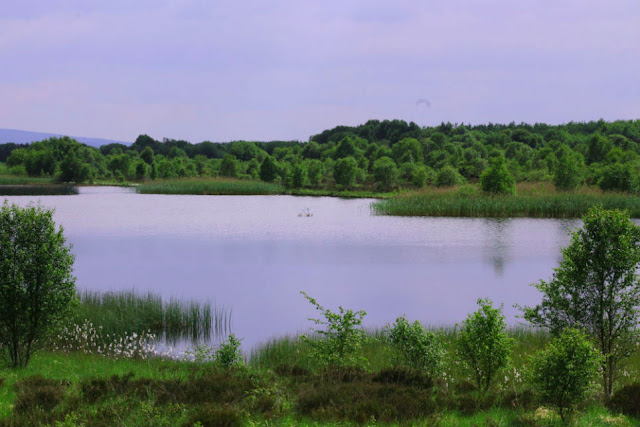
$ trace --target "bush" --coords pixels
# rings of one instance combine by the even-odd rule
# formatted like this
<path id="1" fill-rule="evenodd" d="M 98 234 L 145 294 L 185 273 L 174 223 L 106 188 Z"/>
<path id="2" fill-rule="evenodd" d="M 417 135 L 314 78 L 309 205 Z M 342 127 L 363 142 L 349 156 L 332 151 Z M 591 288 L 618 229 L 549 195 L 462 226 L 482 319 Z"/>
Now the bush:
<path id="1" fill-rule="evenodd" d="M 530 372 L 530 381 L 536 392 L 540 395 L 542 402 L 556 408 L 563 421 L 567 412 L 573 409 L 587 397 L 591 382 L 597 378 L 601 359 L 599 353 L 588 340 L 584 332 L 574 329 L 568 329 L 550 343 L 547 347 L 532 358 Z"/>
<path id="2" fill-rule="evenodd" d="M 610 409 L 621 412 L 629 416 L 640 417 L 640 382 L 626 385 L 616 391 L 610 400 L 608 405 Z"/>
<path id="3" fill-rule="evenodd" d="M 313 353 L 322 366 L 355 367 L 366 365 L 366 360 L 357 354 L 365 340 L 365 332 L 361 327 L 363 318 L 367 313 L 362 310 L 356 312 L 339 307 L 339 313 L 335 313 L 321 306 L 316 300 L 309 296 L 305 292 L 301 292 L 307 300 L 323 314 L 325 320 L 317 319 L 310 319 L 316 324 L 325 326 L 326 330 L 314 330 L 322 339 L 312 339 L 304 335 L 300 338 L 309 342 L 315 351 Z"/>
<path id="4" fill-rule="evenodd" d="M 244 425 L 244 417 L 241 411 L 234 407 L 227 405 L 223 406 L 211 405 L 207 405 L 197 409 L 190 417 L 183 427 L 191 427 L 195 425 L 199 425 L 202 427 L 239 427 Z"/>
<path id="5" fill-rule="evenodd" d="M 580 155 L 572 152 L 568 146 L 562 145 L 559 150 L 558 155 L 558 160 L 554 172 L 554 184 L 558 190 L 575 190 L 581 185 L 583 178 L 581 171 L 582 165 L 582 159 Z"/>
<path id="6" fill-rule="evenodd" d="M 44 341 L 48 334 L 66 318 L 76 300 L 75 279 L 71 274 L 74 260 L 61 228 L 57 232 L 53 218 L 53 211 L 33 206 L 22 208 L 16 205 L 9 206 L 6 200 L 0 212 L 0 276 L 2 280 L 0 288 L 0 353 L 14 367 L 27 365 L 36 346 Z"/>
<path id="7" fill-rule="evenodd" d="M 598 184 L 602 190 L 607 191 L 637 192 L 640 185 L 639 182 L 638 171 L 630 164 L 623 164 L 617 163 L 603 168 L 601 177 Z"/>
<path id="8" fill-rule="evenodd" d="M 507 365 L 514 340 L 508 337 L 505 331 L 506 325 L 501 309 L 493 308 L 491 299 L 479 299 L 478 304 L 481 309 L 469 315 L 462 325 L 457 342 L 458 353 L 474 380 L 478 390 L 482 393 L 486 393 L 489 389 L 498 372 Z"/>
<path id="9" fill-rule="evenodd" d="M 373 168 L 373 172 L 375 181 L 381 188 L 385 189 L 389 189 L 394 185 L 397 178 L 398 174 L 397 168 L 395 162 L 391 158 L 387 157 L 382 157 L 374 161 Z"/>
<path id="10" fill-rule="evenodd" d="M 236 338 L 234 334 L 230 334 L 227 340 L 221 344 L 219 348 L 215 353 L 215 362 L 220 366 L 224 368 L 228 368 L 241 365 L 243 364 L 242 356 L 239 350 L 240 344 L 240 340 Z"/>
<path id="11" fill-rule="evenodd" d="M 405 363 L 412 368 L 423 371 L 433 377 L 439 373 L 441 366 L 441 362 L 444 355 L 444 350 L 440 338 L 432 332 L 425 330 L 417 320 L 411 325 L 404 316 L 398 318 L 389 332 L 390 341 Z"/>
<path id="12" fill-rule="evenodd" d="M 436 180 L 436 186 L 441 187 L 445 187 L 458 185 L 464 183 L 464 178 L 460 174 L 457 169 L 451 166 L 445 166 L 437 173 Z"/>
<path id="13" fill-rule="evenodd" d="M 354 158 L 349 156 L 350 157 L 341 158 L 335 162 L 333 174 L 336 184 L 341 185 L 345 187 L 349 187 L 355 183 L 357 170 L 357 163 Z"/>
<path id="14" fill-rule="evenodd" d="M 513 177 L 507 168 L 504 157 L 503 156 L 499 156 L 491 160 L 491 165 L 480 175 L 480 182 L 482 190 L 488 193 L 497 194 L 515 194 L 515 182 Z"/>

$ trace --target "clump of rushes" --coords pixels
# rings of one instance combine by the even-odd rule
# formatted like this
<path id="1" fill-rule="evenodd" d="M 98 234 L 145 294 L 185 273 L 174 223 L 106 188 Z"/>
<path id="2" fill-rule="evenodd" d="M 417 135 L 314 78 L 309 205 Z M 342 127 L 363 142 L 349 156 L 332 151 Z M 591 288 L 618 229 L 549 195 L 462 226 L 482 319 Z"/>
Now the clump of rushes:
<path id="1" fill-rule="evenodd" d="M 231 312 L 223 307 L 213 305 L 209 302 L 183 301 L 175 299 L 163 300 L 161 296 L 153 293 L 139 294 L 133 291 L 105 292 L 85 291 L 79 294 L 80 304 L 71 323 L 66 327 L 71 328 L 75 325 L 82 325 L 86 320 L 102 328 L 102 333 L 112 336 L 123 336 L 127 334 L 150 332 L 159 338 L 163 338 L 171 344 L 183 339 L 189 339 L 194 342 L 205 340 L 224 335 L 229 331 L 231 324 Z"/>
<path id="2" fill-rule="evenodd" d="M 194 178 L 192 179 L 181 179 L 160 181 L 141 184 L 137 188 L 137 192 L 143 194 L 179 194 L 202 195 L 259 195 L 282 194 L 282 187 L 277 184 L 258 181 L 246 180 L 239 180 L 227 178 Z"/>
<path id="3" fill-rule="evenodd" d="M 373 212 L 380 215 L 411 216 L 481 217 L 525 217 L 548 218 L 580 218 L 594 205 L 599 205 L 606 209 L 627 209 L 634 218 L 640 217 L 640 198 L 632 194 L 618 193 L 606 193 L 593 190 L 573 192 L 557 192 L 551 187 L 541 187 L 539 191 L 527 191 L 518 187 L 517 195 L 506 196 L 483 193 L 471 194 L 460 194 L 455 190 L 432 189 L 404 194 L 388 199 L 376 202 L 371 205 Z"/>

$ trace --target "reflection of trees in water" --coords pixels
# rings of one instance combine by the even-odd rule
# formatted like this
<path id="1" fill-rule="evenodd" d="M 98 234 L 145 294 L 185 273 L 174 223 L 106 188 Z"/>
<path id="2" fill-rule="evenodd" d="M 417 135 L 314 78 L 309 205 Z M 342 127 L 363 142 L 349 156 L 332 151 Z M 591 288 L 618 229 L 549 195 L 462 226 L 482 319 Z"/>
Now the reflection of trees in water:
<path id="1" fill-rule="evenodd" d="M 483 248 L 485 259 L 491 263 L 497 276 L 502 276 L 504 272 L 504 268 L 508 257 L 511 244 L 510 231 L 510 226 L 513 219 L 497 219 L 487 218 L 483 220 L 483 229 L 486 235 L 483 240 L 484 244 Z"/>

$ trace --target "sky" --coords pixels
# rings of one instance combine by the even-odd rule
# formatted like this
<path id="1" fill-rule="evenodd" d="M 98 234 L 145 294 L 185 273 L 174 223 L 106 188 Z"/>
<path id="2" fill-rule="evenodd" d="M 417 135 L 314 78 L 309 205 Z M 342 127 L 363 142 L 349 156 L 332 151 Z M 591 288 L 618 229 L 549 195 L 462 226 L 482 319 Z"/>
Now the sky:
<path id="1" fill-rule="evenodd" d="M 270 140 L 308 140 L 310 136 L 338 125 L 358 125 L 370 119 L 400 119 L 431 127 L 443 122 L 480 124 L 519 122 L 556 124 L 571 121 L 634 119 L 640 118 L 640 3 L 636 0 L 364 0 L 360 1 L 148 0 L 3 0 L 0 12 L 0 127 L 132 141 L 140 134 L 193 141 Z"/>

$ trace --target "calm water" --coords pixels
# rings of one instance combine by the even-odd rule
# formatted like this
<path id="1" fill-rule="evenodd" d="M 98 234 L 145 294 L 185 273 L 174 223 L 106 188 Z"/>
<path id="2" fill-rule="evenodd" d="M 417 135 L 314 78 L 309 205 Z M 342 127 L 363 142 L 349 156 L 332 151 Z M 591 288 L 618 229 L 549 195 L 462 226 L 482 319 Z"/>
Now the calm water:
<path id="1" fill-rule="evenodd" d="M 560 249 L 569 243 L 568 232 L 579 225 L 579 221 L 532 219 L 406 218 L 371 215 L 369 205 L 372 200 L 351 200 L 281 196 L 193 196 L 139 195 L 126 188 L 82 188 L 79 196 L 8 197 L 9 201 L 23 205 L 39 200 L 43 206 L 56 209 L 55 220 L 62 225 L 76 255 L 75 270 L 78 288 L 104 290 L 132 289 L 158 292 L 167 297 L 209 299 L 232 309 L 233 329 L 242 338 L 245 349 L 266 338 L 307 330 L 311 325 L 307 318 L 317 315 L 299 292 L 306 291 L 327 308 L 343 307 L 367 310 L 366 323 L 371 326 L 382 326 L 403 314 L 429 324 L 452 324 L 462 321 L 475 307 L 477 298 L 488 297 L 503 304 L 510 323 L 518 323 L 513 303 L 534 304 L 541 298 L 531 283 L 550 278 L 560 258 Z M 307 208 L 312 217 L 299 216 Z"/>

